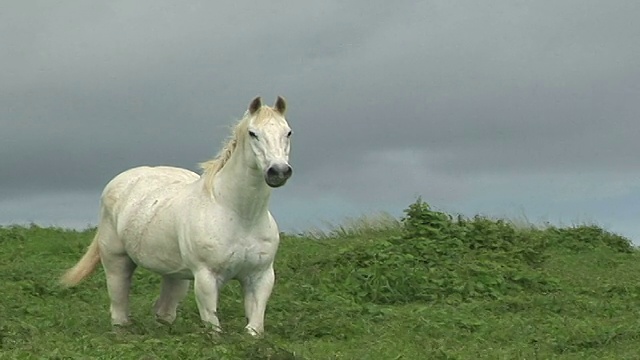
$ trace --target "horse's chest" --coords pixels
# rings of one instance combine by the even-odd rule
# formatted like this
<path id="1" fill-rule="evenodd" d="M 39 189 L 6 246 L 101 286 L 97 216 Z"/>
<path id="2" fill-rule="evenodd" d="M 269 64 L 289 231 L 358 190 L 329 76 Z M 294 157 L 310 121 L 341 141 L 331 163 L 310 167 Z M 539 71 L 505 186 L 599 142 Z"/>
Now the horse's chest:
<path id="1" fill-rule="evenodd" d="M 263 270 L 272 264 L 277 250 L 278 244 L 277 240 L 248 239 L 239 241 L 233 242 L 224 247 L 217 247 L 217 254 L 211 253 L 205 261 L 209 262 L 209 267 L 213 269 L 225 278 L 232 278 Z"/>

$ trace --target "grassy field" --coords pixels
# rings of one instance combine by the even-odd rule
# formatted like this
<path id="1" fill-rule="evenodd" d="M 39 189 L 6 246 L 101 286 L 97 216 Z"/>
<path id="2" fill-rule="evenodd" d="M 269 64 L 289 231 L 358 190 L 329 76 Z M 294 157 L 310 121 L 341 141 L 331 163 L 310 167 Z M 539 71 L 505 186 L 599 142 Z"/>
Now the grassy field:
<path id="1" fill-rule="evenodd" d="M 169 326 L 156 324 L 150 309 L 159 289 L 159 277 L 140 269 L 135 275 L 132 294 L 133 326 L 113 331 L 109 322 L 108 301 L 102 269 L 76 288 L 63 289 L 55 283 L 59 275 L 78 260 L 93 236 L 93 230 L 79 231 L 34 227 L 0 227 L 0 359 L 59 359 L 78 358 L 117 359 L 640 359 L 640 254 L 623 238 L 593 226 L 533 228 L 513 225 L 508 222 L 477 217 L 470 219 L 458 218 L 430 210 L 427 205 L 419 201 L 409 207 L 403 224 L 391 222 L 377 227 L 366 221 L 322 235 L 284 235 L 276 264 L 277 281 L 267 312 L 265 339 L 255 340 L 243 334 L 244 318 L 239 285 L 231 282 L 223 291 L 219 312 L 225 334 L 214 339 L 202 329 L 192 293 L 181 306 L 176 324 Z"/>

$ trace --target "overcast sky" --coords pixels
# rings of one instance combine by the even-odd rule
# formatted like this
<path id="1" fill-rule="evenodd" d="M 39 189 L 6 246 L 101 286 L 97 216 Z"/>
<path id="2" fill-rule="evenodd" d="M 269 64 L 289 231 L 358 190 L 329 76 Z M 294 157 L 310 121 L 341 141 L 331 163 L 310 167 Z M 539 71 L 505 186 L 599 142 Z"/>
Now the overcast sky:
<path id="1" fill-rule="evenodd" d="M 339 222 L 343 217 L 386 211 L 397 216 L 419 195 L 437 209 L 466 215 L 481 214 L 560 224 L 595 223 L 640 242 L 640 3 L 636 0 L 496 1 L 284 1 L 184 2 L 170 1 L 5 1 L 0 16 L 0 224 L 20 223 L 80 227 L 96 223 L 100 191 L 118 173 L 135 165 L 172 165 L 197 170 L 197 163 L 212 158 L 253 97 L 260 94 L 269 105 L 281 94 L 288 100 L 288 120 L 294 131 L 291 159 L 295 174 L 287 185 L 274 191 L 271 209 L 284 231 L 303 230 L 324 220 Z"/>

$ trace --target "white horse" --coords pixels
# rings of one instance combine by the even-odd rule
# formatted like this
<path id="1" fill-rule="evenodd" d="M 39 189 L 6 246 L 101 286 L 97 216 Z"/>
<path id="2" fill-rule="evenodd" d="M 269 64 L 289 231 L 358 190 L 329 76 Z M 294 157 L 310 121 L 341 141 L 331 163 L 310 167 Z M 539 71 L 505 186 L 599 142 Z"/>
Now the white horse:
<path id="1" fill-rule="evenodd" d="M 253 336 L 263 335 L 265 308 L 275 280 L 273 265 L 279 242 L 279 229 L 268 209 L 271 189 L 284 185 L 293 173 L 288 162 L 291 130 L 284 116 L 286 108 L 285 99 L 278 97 L 274 107 L 264 106 L 258 96 L 250 104 L 244 116 L 235 127 L 232 136 L 216 158 L 202 164 L 202 177 L 188 170 L 171 167 L 137 167 L 123 172 L 109 182 L 102 193 L 100 219 L 95 238 L 80 261 L 61 278 L 62 285 L 73 286 L 89 275 L 101 260 L 106 276 L 112 325 L 125 325 L 129 323 L 129 293 L 132 275 L 136 267 L 140 266 L 162 275 L 161 293 L 154 306 L 157 319 L 171 324 L 175 319 L 177 307 L 188 291 L 190 280 L 194 279 L 194 291 L 201 320 L 215 331 L 221 331 L 217 310 L 219 293 L 223 285 L 231 279 L 240 280 L 244 294 L 244 307 L 247 320 L 246 331 Z"/>

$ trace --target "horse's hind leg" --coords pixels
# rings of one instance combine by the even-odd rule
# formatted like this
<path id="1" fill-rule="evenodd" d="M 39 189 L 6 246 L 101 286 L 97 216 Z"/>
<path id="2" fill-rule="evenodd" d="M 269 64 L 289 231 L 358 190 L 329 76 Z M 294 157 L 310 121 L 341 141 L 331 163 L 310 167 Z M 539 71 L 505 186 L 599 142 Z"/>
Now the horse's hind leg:
<path id="1" fill-rule="evenodd" d="M 155 303 L 154 308 L 155 314 L 158 321 L 171 324 L 176 318 L 177 307 L 186 295 L 189 289 L 190 281 L 186 280 L 172 278 L 165 276 L 162 281 L 160 296 Z"/>
<path id="2" fill-rule="evenodd" d="M 106 252 L 101 252 L 101 259 L 105 272 L 109 297 L 110 297 L 110 306 L 111 320 L 113 325 L 127 325 L 129 322 L 129 294 L 132 276 L 135 270 L 136 266 L 129 256 L 125 254 L 114 254 Z"/>

